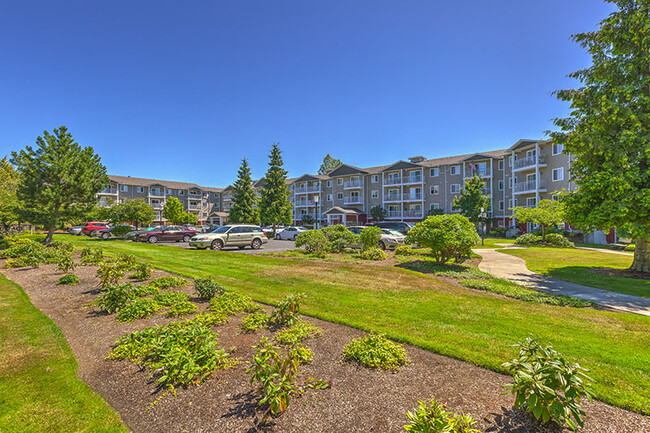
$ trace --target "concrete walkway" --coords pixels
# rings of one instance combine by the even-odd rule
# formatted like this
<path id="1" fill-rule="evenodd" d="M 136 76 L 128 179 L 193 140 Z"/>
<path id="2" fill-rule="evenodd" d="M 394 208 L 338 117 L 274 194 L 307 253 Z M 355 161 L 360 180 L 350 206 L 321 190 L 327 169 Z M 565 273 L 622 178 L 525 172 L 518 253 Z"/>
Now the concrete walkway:
<path id="1" fill-rule="evenodd" d="M 635 254 L 632 252 L 628 252 L 613 250 L 608 249 L 604 248 L 584 247 L 575 247 L 578 249 L 600 252 L 605 253 L 624 255 L 628 256 L 632 256 Z"/>
<path id="2" fill-rule="evenodd" d="M 524 260 L 518 257 L 499 252 L 494 249 L 482 249 L 474 251 L 483 258 L 479 265 L 479 269 L 500 278 L 506 279 L 537 290 L 553 294 L 571 296 L 593 301 L 602 306 L 613 309 L 642 315 L 650 316 L 650 298 L 639 297 L 585 286 L 559 280 L 536 273 L 528 269 Z"/>

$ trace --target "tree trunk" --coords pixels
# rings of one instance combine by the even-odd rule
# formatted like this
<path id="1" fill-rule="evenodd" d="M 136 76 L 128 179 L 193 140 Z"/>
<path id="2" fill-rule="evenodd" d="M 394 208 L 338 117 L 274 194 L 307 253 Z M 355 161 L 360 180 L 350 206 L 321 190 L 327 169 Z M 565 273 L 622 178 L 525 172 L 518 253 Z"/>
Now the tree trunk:
<path id="1" fill-rule="evenodd" d="M 546 230 L 546 225 L 542 224 L 539 226 L 541 226 L 542 232 L 542 242 L 545 242 L 546 238 L 545 240 Z"/>
<path id="2" fill-rule="evenodd" d="M 53 237 L 54 232 L 58 223 L 60 212 L 60 205 L 56 205 L 54 211 L 54 217 L 50 227 L 47 235 L 44 241 L 44 245 L 49 245 Z"/>
<path id="3" fill-rule="evenodd" d="M 650 273 L 650 240 L 640 238 L 636 240 L 633 264 L 630 268 L 630 270 L 638 272 Z"/>

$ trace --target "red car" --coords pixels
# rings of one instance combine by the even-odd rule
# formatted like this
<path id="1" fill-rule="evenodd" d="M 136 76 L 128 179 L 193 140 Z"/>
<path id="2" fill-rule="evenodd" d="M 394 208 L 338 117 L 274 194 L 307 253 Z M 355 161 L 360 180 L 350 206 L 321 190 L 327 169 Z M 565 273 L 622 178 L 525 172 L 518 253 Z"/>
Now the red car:
<path id="1" fill-rule="evenodd" d="M 166 242 L 189 242 L 192 237 L 196 235 L 196 231 L 181 226 L 167 225 L 168 226 L 163 226 L 156 230 L 140 233 L 136 239 L 138 241 L 151 243 Z"/>
<path id="2" fill-rule="evenodd" d="M 82 234 L 83 234 L 91 236 L 97 232 L 97 231 L 102 230 L 109 228 L 108 224 L 104 222 L 88 222 L 84 224 L 83 225 L 81 230 Z"/>

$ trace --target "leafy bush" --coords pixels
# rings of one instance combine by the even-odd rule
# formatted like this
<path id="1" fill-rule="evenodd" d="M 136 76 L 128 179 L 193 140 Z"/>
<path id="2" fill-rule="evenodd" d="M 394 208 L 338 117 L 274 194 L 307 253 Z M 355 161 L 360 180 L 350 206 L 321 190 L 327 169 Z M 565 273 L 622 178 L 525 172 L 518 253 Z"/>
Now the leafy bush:
<path id="1" fill-rule="evenodd" d="M 163 292 L 155 295 L 153 298 L 159 305 L 164 306 L 170 306 L 177 303 L 181 302 L 185 302 L 189 300 L 189 294 L 182 292 Z"/>
<path id="2" fill-rule="evenodd" d="M 139 297 L 145 296 L 154 295 L 158 294 L 161 290 L 156 287 L 148 284 L 146 285 L 133 286 L 133 292 Z"/>
<path id="3" fill-rule="evenodd" d="M 213 280 L 209 278 L 201 279 L 194 279 L 194 288 L 198 295 L 200 299 L 208 300 L 212 299 L 216 295 L 221 295 L 225 292 L 225 287 Z"/>
<path id="4" fill-rule="evenodd" d="M 625 246 L 624 251 L 635 251 L 636 247 L 635 249 L 635 244 L 629 244 Z"/>
<path id="5" fill-rule="evenodd" d="M 68 274 L 59 278 L 57 284 L 62 285 L 75 285 L 79 283 L 81 279 L 77 276 L 73 274 Z"/>
<path id="6" fill-rule="evenodd" d="M 125 277 L 126 271 L 118 262 L 114 262 L 102 261 L 98 269 L 97 270 L 96 274 L 102 286 L 115 285 L 121 279 Z"/>
<path id="7" fill-rule="evenodd" d="M 221 313 L 229 315 L 235 315 L 243 311 L 250 313 L 258 311 L 261 307 L 253 302 L 251 298 L 245 295 L 242 295 L 233 291 L 226 291 L 221 295 L 212 299 L 210 302 L 210 308 L 212 312 Z"/>
<path id="8" fill-rule="evenodd" d="M 309 322 L 299 321 L 289 328 L 284 329 L 276 334 L 275 339 L 282 344 L 293 345 L 302 341 L 308 338 L 315 338 L 322 335 L 324 331 Z"/>
<path id="9" fill-rule="evenodd" d="M 198 307 L 194 304 L 188 301 L 182 301 L 177 303 L 176 303 L 170 307 L 166 314 L 166 317 L 174 317 L 192 314 L 198 312 Z"/>
<path id="10" fill-rule="evenodd" d="M 339 224 L 323 228 L 322 231 L 327 240 L 327 246 L 329 251 L 335 253 L 339 253 L 344 251 L 346 247 L 353 245 L 358 243 L 358 237 L 344 226 L 345 225 Z"/>
<path id="11" fill-rule="evenodd" d="M 378 244 L 381 239 L 381 228 L 374 226 L 370 226 L 362 229 L 361 233 L 359 235 L 359 243 L 360 241 L 362 251 L 365 251 L 369 249 L 376 248 Z"/>
<path id="12" fill-rule="evenodd" d="M 434 399 L 432 399 L 430 403 L 418 401 L 419 406 L 416 410 L 407 412 L 407 417 L 412 423 L 404 426 L 405 430 L 410 433 L 479 433 L 481 431 L 471 428 L 476 422 L 469 414 L 455 414 L 446 410 L 445 406 Z"/>
<path id="13" fill-rule="evenodd" d="M 143 298 L 131 301 L 121 307 L 115 319 L 119 322 L 127 322 L 129 323 L 141 318 L 149 317 L 162 307 L 155 301 L 149 298 Z"/>
<path id="14" fill-rule="evenodd" d="M 225 314 L 221 313 L 199 313 L 193 318 L 188 320 L 201 324 L 203 326 L 217 326 L 228 322 L 229 316 Z"/>
<path id="15" fill-rule="evenodd" d="M 464 216 L 457 214 L 451 215 L 442 215 L 430 216 L 423 221 L 415 225 L 407 234 L 406 239 L 406 244 L 416 244 L 422 247 L 430 248 L 437 263 L 446 263 L 453 258 L 458 264 L 465 260 L 471 254 L 471 248 L 480 242 L 480 238 L 473 224 Z"/>
<path id="16" fill-rule="evenodd" d="M 401 366 L 409 362 L 406 351 L 402 345 L 393 342 L 389 340 L 382 335 L 371 333 L 357 339 L 353 339 L 344 349 L 344 357 L 348 360 L 355 361 L 367 367 L 374 368 L 396 370 Z"/>
<path id="17" fill-rule="evenodd" d="M 153 280 L 148 284 L 152 286 L 162 290 L 170 288 L 175 288 L 182 287 L 188 284 L 186 279 L 179 277 L 175 277 L 167 276 L 165 277 L 160 277 Z"/>
<path id="18" fill-rule="evenodd" d="M 402 256 L 409 256 L 414 254 L 414 252 L 410 245 L 400 245 L 395 248 L 395 255 Z"/>
<path id="19" fill-rule="evenodd" d="M 74 247 L 72 244 L 64 243 L 63 241 L 57 240 L 51 240 L 50 244 L 49 242 L 49 247 L 52 248 L 62 251 L 70 252 L 70 253 L 74 251 Z"/>
<path id="20" fill-rule="evenodd" d="M 506 228 L 502 227 L 494 227 L 489 233 L 490 236 L 493 237 L 499 237 L 503 238 L 506 237 Z"/>
<path id="21" fill-rule="evenodd" d="M 531 233 L 527 233 L 520 236 L 515 239 L 515 244 L 522 245 L 534 245 L 541 244 L 542 242 L 542 237 Z"/>
<path id="22" fill-rule="evenodd" d="M 62 253 L 58 258 L 57 265 L 57 269 L 63 272 L 69 272 L 73 271 L 76 265 L 72 256 L 70 253 Z"/>
<path id="23" fill-rule="evenodd" d="M 309 230 L 299 234 L 296 238 L 295 246 L 299 248 L 304 246 L 305 250 L 306 251 L 311 254 L 323 254 L 327 250 L 328 242 L 327 238 L 321 230 Z"/>
<path id="24" fill-rule="evenodd" d="M 115 348 L 110 352 L 109 359 L 127 359 L 149 368 L 152 375 L 156 375 L 158 381 L 162 386 L 171 387 L 179 385 L 187 386 L 193 383 L 203 382 L 212 372 L 229 366 L 227 352 L 219 347 L 217 333 L 201 322 L 192 320 L 177 322 L 173 322 L 167 325 L 147 328 L 127 335 L 119 339 Z"/>
<path id="25" fill-rule="evenodd" d="M 579 308 L 591 307 L 595 305 L 594 302 L 574 297 L 549 294 L 532 289 L 504 279 L 474 280 L 465 279 L 458 281 L 461 285 L 475 289 L 500 294 L 508 297 L 525 301 L 541 303 L 560 306 L 567 306 Z"/>
<path id="26" fill-rule="evenodd" d="M 565 248 L 570 248 L 574 247 L 574 244 L 561 234 L 557 233 L 547 233 L 546 236 L 546 244 L 552 245 Z"/>
<path id="27" fill-rule="evenodd" d="M 139 263 L 134 266 L 134 272 L 128 277 L 140 281 L 144 281 L 152 277 L 152 268 L 148 265 L 144 263 Z"/>
<path id="28" fill-rule="evenodd" d="M 121 226 L 116 226 L 111 229 L 111 234 L 114 236 L 119 238 L 124 236 L 132 231 L 132 227 L 125 225 L 119 225 Z"/>
<path id="29" fill-rule="evenodd" d="M 10 247 L 1 252 L 1 257 L 14 260 L 8 260 L 5 264 L 6 268 L 25 267 L 31 267 L 38 268 L 40 264 L 57 258 L 57 252 L 54 248 L 50 250 L 42 244 L 26 238 L 7 239 Z"/>
<path id="30" fill-rule="evenodd" d="M 134 270 L 138 264 L 135 256 L 130 254 L 126 254 L 120 253 L 115 260 L 115 264 L 126 271 Z"/>
<path id="31" fill-rule="evenodd" d="M 271 325 L 278 326 L 291 326 L 298 320 L 300 307 L 300 302 L 305 298 L 305 294 L 294 294 L 286 296 L 283 300 L 278 303 L 271 315 L 269 322 Z"/>
<path id="32" fill-rule="evenodd" d="M 375 261 L 380 260 L 384 260 L 388 258 L 386 252 L 376 247 L 375 247 L 364 250 L 360 252 L 360 258 L 364 260 L 371 260 Z"/>
<path id="33" fill-rule="evenodd" d="M 5 268 L 9 268 L 32 267 L 39 267 L 40 261 L 32 257 L 22 256 L 24 257 L 20 257 L 13 259 L 7 259 L 5 263 Z"/>
<path id="34" fill-rule="evenodd" d="M 99 248 L 85 248 L 81 250 L 80 256 L 82 264 L 87 265 L 95 265 L 101 263 L 104 259 L 103 250 Z"/>
<path id="35" fill-rule="evenodd" d="M 125 306 L 131 301 L 136 299 L 138 296 L 131 283 L 123 283 L 119 284 L 104 285 L 103 292 L 91 303 L 101 310 L 110 314 L 117 312 Z"/>
<path id="36" fill-rule="evenodd" d="M 571 429 L 576 430 L 584 425 L 583 418 L 585 414 L 581 406 L 581 401 L 583 397 L 591 399 L 590 393 L 586 390 L 584 381 L 592 380 L 584 373 L 590 371 L 574 363 L 570 363 L 550 346 L 542 346 L 536 340 L 529 337 L 523 342 L 518 343 L 515 347 L 519 347 L 519 357 L 503 364 L 503 367 L 514 377 L 514 383 L 507 385 L 511 388 L 505 393 L 515 394 L 515 407 L 522 408 L 544 422 L 552 419 L 561 425 L 567 424 Z"/>
<path id="37" fill-rule="evenodd" d="M 253 313 L 243 318 L 240 325 L 241 329 L 245 332 L 253 332 L 265 326 L 267 326 L 270 318 L 270 316 L 264 313 Z"/>
<path id="38" fill-rule="evenodd" d="M 293 347 L 294 358 L 300 363 L 310 363 L 313 359 L 313 352 L 312 350 L 298 344 Z"/>

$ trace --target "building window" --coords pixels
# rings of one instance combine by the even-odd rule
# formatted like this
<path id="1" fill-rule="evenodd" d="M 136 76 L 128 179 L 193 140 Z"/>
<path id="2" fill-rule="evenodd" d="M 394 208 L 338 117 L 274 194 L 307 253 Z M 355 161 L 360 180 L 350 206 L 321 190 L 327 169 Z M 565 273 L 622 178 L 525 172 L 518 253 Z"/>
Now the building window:
<path id="1" fill-rule="evenodd" d="M 553 144 L 552 147 L 552 155 L 557 155 L 562 153 L 563 151 L 563 144 Z"/>
<path id="2" fill-rule="evenodd" d="M 430 208 L 430 210 L 436 210 L 440 209 L 440 207 L 439 203 L 431 203 Z"/>
<path id="3" fill-rule="evenodd" d="M 439 168 L 431 168 L 430 171 L 430 175 L 431 177 L 435 177 L 439 176 Z"/>
<path id="4" fill-rule="evenodd" d="M 120 191 L 124 192 L 128 192 L 128 186 L 126 185 L 121 185 L 120 187 Z"/>
<path id="5" fill-rule="evenodd" d="M 178 195 L 180 196 L 184 196 L 184 192 L 186 191 L 183 190 L 178 190 Z"/>
<path id="6" fill-rule="evenodd" d="M 327 182 L 327 187 L 331 187 L 332 186 L 332 182 L 333 181 L 329 180 Z"/>
<path id="7" fill-rule="evenodd" d="M 558 167 L 560 168 L 553 169 L 552 172 L 552 180 L 555 181 L 560 181 L 564 180 L 564 168 L 562 167 Z"/>
<path id="8" fill-rule="evenodd" d="M 498 223 L 498 227 L 502 227 L 503 229 L 504 225 L 504 221 L 503 220 L 499 220 Z"/>
<path id="9" fill-rule="evenodd" d="M 535 207 L 536 205 L 536 198 L 527 198 L 526 202 L 526 206 L 529 207 Z"/>
<path id="10" fill-rule="evenodd" d="M 339 186 L 343 185 L 343 180 L 342 178 L 338 178 L 337 181 L 337 185 Z"/>
<path id="11" fill-rule="evenodd" d="M 457 194 L 461 192 L 461 185 L 459 184 L 451 184 L 450 188 L 450 192 L 453 194 Z"/>
<path id="12" fill-rule="evenodd" d="M 499 211 L 504 211 L 504 201 L 502 200 L 498 202 L 498 207 Z"/>
<path id="13" fill-rule="evenodd" d="M 503 191 L 504 187 L 504 182 L 503 180 L 499 180 L 498 183 L 498 189 L 501 191 Z"/>
<path id="14" fill-rule="evenodd" d="M 372 183 L 377 183 L 378 181 L 378 175 L 372 175 L 371 180 Z"/>
<path id="15" fill-rule="evenodd" d="M 503 160 L 499 160 L 498 163 L 498 170 L 502 171 L 504 168 L 504 162 Z"/>
<path id="16" fill-rule="evenodd" d="M 343 198 L 343 193 L 339 192 L 338 194 L 337 192 L 337 200 L 342 200 Z"/>
<path id="17" fill-rule="evenodd" d="M 450 174 L 452 175 L 456 175 L 460 174 L 460 167 L 459 165 L 455 165 L 450 167 Z"/>
<path id="18" fill-rule="evenodd" d="M 332 201 L 332 194 L 327 194 L 327 201 Z"/>
<path id="19" fill-rule="evenodd" d="M 379 191 L 377 190 L 373 190 L 371 193 L 371 198 L 379 198 Z"/>
<path id="20" fill-rule="evenodd" d="M 434 185 L 430 186 L 430 194 L 433 195 L 438 195 L 439 193 L 439 186 L 437 185 Z"/>
<path id="21" fill-rule="evenodd" d="M 517 203 L 516 202 L 516 198 L 515 200 L 514 198 L 509 200 L 509 207 L 512 208 L 516 207 Z"/>
<path id="22" fill-rule="evenodd" d="M 172 195 L 172 191 L 171 189 L 167 189 L 165 190 L 166 194 L 167 195 Z"/>
<path id="23" fill-rule="evenodd" d="M 144 191 L 144 187 L 137 187 L 137 192 L 139 193 L 143 193 Z"/>
<path id="24" fill-rule="evenodd" d="M 510 155 L 508 158 L 508 167 L 511 167 L 513 162 L 513 155 Z"/>

